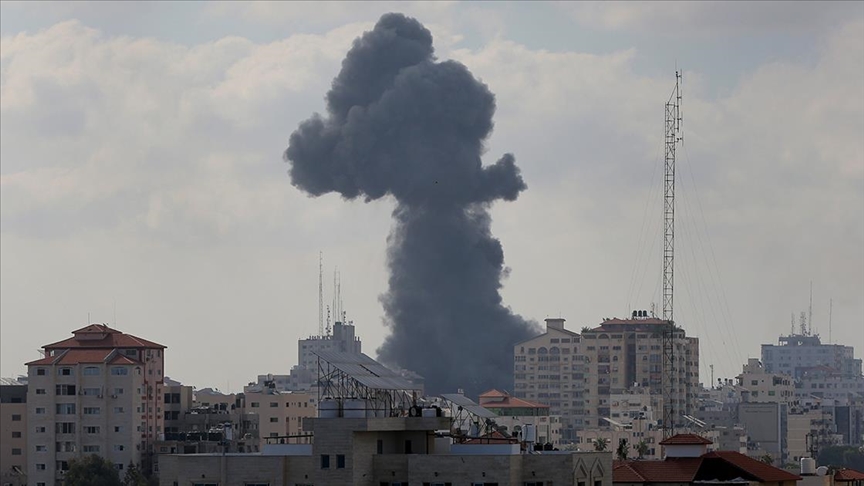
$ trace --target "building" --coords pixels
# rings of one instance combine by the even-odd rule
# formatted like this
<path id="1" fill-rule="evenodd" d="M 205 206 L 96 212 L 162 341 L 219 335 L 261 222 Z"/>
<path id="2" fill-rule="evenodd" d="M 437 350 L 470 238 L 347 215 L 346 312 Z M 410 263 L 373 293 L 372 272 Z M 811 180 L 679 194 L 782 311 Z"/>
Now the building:
<path id="1" fill-rule="evenodd" d="M 250 484 L 304 484 L 308 485 L 349 484 L 360 486 L 398 485 L 488 485 L 537 484 L 610 486 L 612 482 L 612 454 L 608 452 L 548 452 L 524 453 L 518 443 L 504 439 L 468 441 L 458 445 L 445 435 L 436 435 L 436 431 L 447 431 L 450 426 L 449 418 L 421 415 L 414 417 L 317 418 L 309 420 L 315 438 L 311 444 L 299 443 L 274 444 L 260 454 L 243 454 L 168 455 L 163 457 L 160 484 L 167 486 L 178 484 L 218 484 L 222 486 L 244 486 Z"/>
<path id="2" fill-rule="evenodd" d="M 580 345 L 581 340 L 580 335 L 564 328 L 565 318 L 546 318 L 546 332 L 514 346 L 514 397 L 538 402 L 549 406 L 550 415 L 561 416 L 561 439 L 566 443 L 572 443 L 576 437 L 576 430 L 585 425 L 586 405 L 584 397 L 586 380 L 586 372 Z"/>
<path id="3" fill-rule="evenodd" d="M 776 486 L 794 486 L 802 477 L 766 464 L 735 451 L 708 451 L 711 441 L 699 436 L 688 434 L 680 434 L 660 442 L 666 450 L 666 458 L 662 461 L 615 461 L 613 475 L 613 484 L 625 486 L 668 484 L 680 485 L 715 484 L 750 486 L 754 484 L 762 484 Z"/>
<path id="4" fill-rule="evenodd" d="M 59 482 L 68 468 L 70 460 L 92 454 L 102 455 L 121 470 L 131 463 L 150 473 L 155 442 L 163 431 L 163 406 L 164 346 L 111 328 L 103 324 L 91 324 L 73 332 L 73 337 L 43 346 L 44 357 L 28 363 L 27 421 L 28 465 L 28 485 L 43 486 Z"/>
<path id="5" fill-rule="evenodd" d="M 780 336 L 777 345 L 769 344 L 762 344 L 762 361 L 766 372 L 784 374 L 799 379 L 807 369 L 823 366 L 832 368 L 842 375 L 862 376 L 862 360 L 854 358 L 854 350 L 852 346 L 833 344 L 822 344 L 818 335 L 806 334 L 792 334 L 787 336 Z"/>
<path id="6" fill-rule="evenodd" d="M 541 444 L 551 444 L 554 448 L 558 448 L 562 445 L 560 416 L 550 415 L 550 410 L 548 405 L 537 403 L 514 397 L 507 393 L 493 389 L 479 395 L 479 405 L 485 408 L 497 416 L 494 420 L 500 430 L 516 436 L 521 433 L 526 425 L 532 425 L 536 432 L 536 443 Z"/>
<path id="7" fill-rule="evenodd" d="M 612 396 L 639 387 L 648 389 L 651 393 L 663 396 L 663 334 L 669 322 L 648 315 L 647 311 L 634 311 L 631 319 L 605 319 L 598 327 L 583 330 L 581 334 L 581 345 L 587 371 L 587 380 L 585 394 L 586 426 L 608 427 L 606 419 L 612 415 Z M 684 423 L 683 415 L 692 415 L 697 407 L 697 397 L 701 388 L 699 382 L 699 338 L 688 337 L 683 329 L 676 326 L 673 333 L 673 343 L 675 354 L 675 386 L 671 396 L 679 425 Z"/>
<path id="8" fill-rule="evenodd" d="M 362 351 L 362 344 L 360 338 L 355 335 L 355 327 L 351 321 L 346 323 L 340 322 L 335 322 L 331 333 L 324 336 L 312 336 L 306 339 L 302 339 L 298 341 L 298 365 L 315 373 L 318 367 L 318 357 L 316 353 L 320 351 L 346 353 L 354 355 L 359 355 Z"/>
<path id="9" fill-rule="evenodd" d="M 769 373 L 758 359 L 749 358 L 747 364 L 743 365 L 743 372 L 737 377 L 739 392 L 746 394 L 744 401 L 763 403 L 773 402 L 777 403 L 794 404 L 796 400 L 795 393 L 795 384 L 790 376 L 781 374 Z"/>
<path id="10" fill-rule="evenodd" d="M 262 449 L 267 442 L 268 438 L 276 438 L 301 435 L 305 433 L 303 426 L 303 419 L 317 416 L 317 397 L 307 392 L 285 392 L 272 389 L 266 389 L 258 392 L 248 392 L 243 395 L 244 411 L 246 415 L 253 414 L 258 414 L 260 445 Z"/>
<path id="11" fill-rule="evenodd" d="M 18 379 L 0 378 L 0 484 L 12 486 L 22 486 L 26 484 L 27 459 L 27 389 L 26 380 L 22 381 Z"/>

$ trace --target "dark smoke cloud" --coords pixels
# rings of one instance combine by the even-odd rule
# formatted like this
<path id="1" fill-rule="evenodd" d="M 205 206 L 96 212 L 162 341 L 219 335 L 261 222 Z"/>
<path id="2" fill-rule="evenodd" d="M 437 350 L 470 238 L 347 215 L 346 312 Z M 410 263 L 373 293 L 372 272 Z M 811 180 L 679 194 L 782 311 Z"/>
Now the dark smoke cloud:
<path id="1" fill-rule="evenodd" d="M 397 202 L 394 227 L 388 239 L 389 291 L 381 297 L 391 334 L 378 351 L 380 360 L 415 371 L 424 376 L 428 393 L 450 392 L 460 387 L 474 395 L 490 387 L 509 388 L 512 381 L 512 345 L 537 333 L 537 327 L 504 307 L 499 292 L 504 271 L 502 244 L 490 234 L 489 204 L 498 199 L 513 200 L 526 188 L 512 155 L 507 154 L 491 166 L 482 167 L 483 142 L 493 130 L 494 95 L 461 64 L 453 61 L 435 62 L 431 33 L 417 21 L 399 14 L 385 14 L 372 30 L 355 41 L 327 95 L 327 117 L 316 115 L 302 123 L 292 135 L 284 157 L 291 163 L 290 174 L 294 185 L 314 196 L 336 191 L 348 199 L 363 197 L 368 202 L 391 194 Z"/>

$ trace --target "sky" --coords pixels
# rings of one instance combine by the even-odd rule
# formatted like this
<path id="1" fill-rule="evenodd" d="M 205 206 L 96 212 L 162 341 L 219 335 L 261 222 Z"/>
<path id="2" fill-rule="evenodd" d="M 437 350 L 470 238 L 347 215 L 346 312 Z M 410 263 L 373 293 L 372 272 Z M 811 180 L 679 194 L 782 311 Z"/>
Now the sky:
<path id="1" fill-rule="evenodd" d="M 190 385 L 236 391 L 262 373 L 286 374 L 297 360 L 297 340 L 318 333 L 318 256 L 323 253 L 325 304 L 332 303 L 333 271 L 339 268 L 343 306 L 371 357 L 387 336 L 380 297 L 387 288 L 386 250 L 394 199 L 344 201 L 335 193 L 313 198 L 292 185 L 282 154 L 299 122 L 326 110 L 324 97 L 352 42 L 386 12 L 397 11 L 416 18 L 432 31 L 438 59 L 460 61 L 496 95 L 495 129 L 486 143 L 485 165 L 513 152 L 528 188 L 515 200 L 492 205 L 492 233 L 502 243 L 507 276 L 502 288 L 503 304 L 529 321 L 562 316 L 573 331 L 661 303 L 663 107 L 681 70 L 684 141 L 677 159 L 675 321 L 700 339 L 701 380 L 738 375 L 747 357 L 759 357 L 761 343 L 775 343 L 809 307 L 812 282 L 812 327 L 824 340 L 856 346 L 856 357 L 864 356 L 864 2 L 393 3 L 1 2 L 0 10 L 0 376 L 23 375 L 41 346 L 67 338 L 90 320 L 166 345 L 166 375 Z"/>

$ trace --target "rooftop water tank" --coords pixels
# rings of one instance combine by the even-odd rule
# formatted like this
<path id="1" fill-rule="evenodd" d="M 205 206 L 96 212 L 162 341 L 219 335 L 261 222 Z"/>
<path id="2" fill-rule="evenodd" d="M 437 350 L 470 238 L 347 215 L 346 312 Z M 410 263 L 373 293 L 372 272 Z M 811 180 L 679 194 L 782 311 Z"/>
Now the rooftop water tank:
<path id="1" fill-rule="evenodd" d="M 806 457 L 800 459 L 800 467 L 802 476 L 807 475 L 816 475 L 816 461 L 812 458 Z"/>
<path id="2" fill-rule="evenodd" d="M 319 403 L 318 408 L 318 418 L 339 418 L 339 405 L 337 401 L 331 398 L 325 398 Z"/>

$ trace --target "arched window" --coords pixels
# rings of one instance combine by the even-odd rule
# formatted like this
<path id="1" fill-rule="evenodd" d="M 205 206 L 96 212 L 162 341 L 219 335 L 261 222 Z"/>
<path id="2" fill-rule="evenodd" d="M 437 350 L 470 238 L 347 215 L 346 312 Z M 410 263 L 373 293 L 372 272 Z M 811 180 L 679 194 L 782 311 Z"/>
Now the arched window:
<path id="1" fill-rule="evenodd" d="M 539 347 L 537 352 L 539 353 L 537 354 L 548 354 L 548 352 L 547 348 L 543 347 Z"/>

